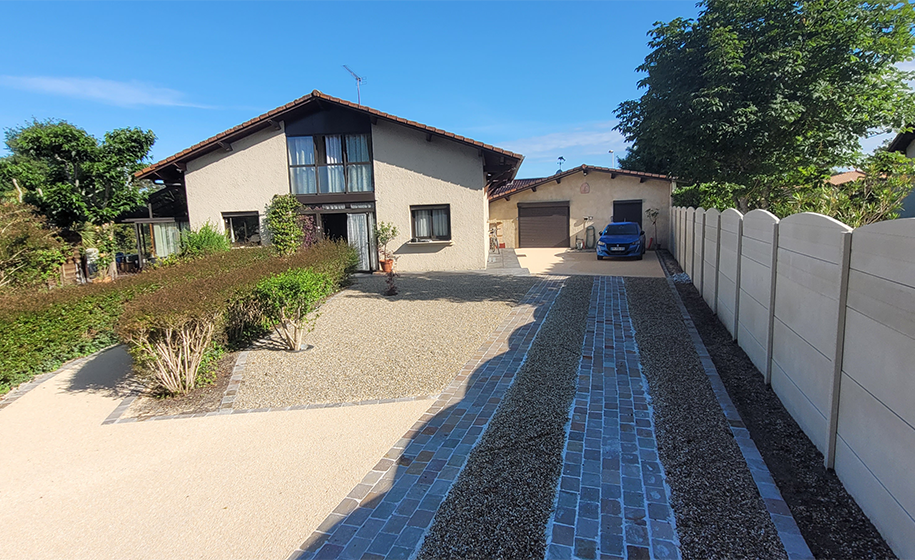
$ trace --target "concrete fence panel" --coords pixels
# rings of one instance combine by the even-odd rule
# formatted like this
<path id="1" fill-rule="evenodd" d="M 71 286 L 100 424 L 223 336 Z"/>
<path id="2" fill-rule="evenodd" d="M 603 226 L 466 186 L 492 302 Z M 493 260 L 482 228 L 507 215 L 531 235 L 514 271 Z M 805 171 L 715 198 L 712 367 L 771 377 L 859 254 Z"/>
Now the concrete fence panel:
<path id="1" fill-rule="evenodd" d="M 740 280 L 740 264 L 742 221 L 743 215 L 735 209 L 727 209 L 720 215 L 718 270 L 716 281 L 717 286 L 716 305 L 715 309 L 720 321 L 724 324 L 733 337 L 737 338 L 738 307 L 738 291 Z"/>
<path id="2" fill-rule="evenodd" d="M 701 294 L 703 277 L 702 270 L 704 247 L 704 239 L 705 209 L 701 207 L 696 209 L 694 214 L 693 235 L 691 262 L 691 275 L 692 283 Z"/>
<path id="3" fill-rule="evenodd" d="M 752 210 L 743 217 L 742 224 L 740 267 L 741 272 L 738 304 L 740 311 L 737 334 L 740 345 L 757 368 L 768 379 L 772 329 L 770 312 L 774 297 L 775 275 L 776 239 L 779 219 L 766 210 Z"/>
<path id="4" fill-rule="evenodd" d="M 802 213 L 789 216 L 779 222 L 773 332 L 772 331 L 771 384 L 777 395 L 817 448 L 825 454 L 828 447 L 828 426 L 833 409 L 832 402 L 838 344 L 837 327 L 844 317 L 843 269 L 846 258 L 846 234 L 851 228 L 834 219 L 815 213 Z"/>
<path id="5" fill-rule="evenodd" d="M 719 252 L 720 213 L 717 209 L 713 208 L 706 211 L 705 216 L 702 274 L 703 279 L 702 296 L 713 312 L 717 314 L 717 285 Z"/>
<path id="6" fill-rule="evenodd" d="M 686 218 L 684 222 L 684 240 L 683 259 L 681 262 L 681 267 L 685 273 L 689 275 L 691 280 L 694 280 L 692 263 L 694 235 L 695 230 L 694 226 L 695 222 L 695 209 L 691 207 L 686 209 Z"/>
<path id="7" fill-rule="evenodd" d="M 900 558 L 915 558 L 915 476 L 911 473 L 915 460 L 915 218 L 883 222 L 856 229 L 853 235 L 849 270 L 844 345 L 838 406 L 835 470 L 846 487 L 882 533 Z"/>
<path id="8" fill-rule="evenodd" d="M 669 249 L 671 254 L 676 258 L 679 254 L 679 230 L 681 219 L 681 209 L 678 207 L 674 207 L 672 213 L 674 220 L 673 228 L 671 228 L 670 243 Z"/>

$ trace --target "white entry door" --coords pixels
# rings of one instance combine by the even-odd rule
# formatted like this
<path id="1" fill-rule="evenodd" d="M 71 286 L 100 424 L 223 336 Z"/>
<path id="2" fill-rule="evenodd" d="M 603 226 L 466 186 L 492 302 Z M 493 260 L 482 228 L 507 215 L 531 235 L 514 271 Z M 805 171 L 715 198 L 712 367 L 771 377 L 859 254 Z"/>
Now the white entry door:
<path id="1" fill-rule="evenodd" d="M 367 213 L 351 213 L 347 215 L 347 236 L 349 244 L 356 249 L 359 259 L 358 269 L 362 271 L 369 271 L 377 268 L 377 252 L 373 250 L 374 244 L 374 215 Z"/>

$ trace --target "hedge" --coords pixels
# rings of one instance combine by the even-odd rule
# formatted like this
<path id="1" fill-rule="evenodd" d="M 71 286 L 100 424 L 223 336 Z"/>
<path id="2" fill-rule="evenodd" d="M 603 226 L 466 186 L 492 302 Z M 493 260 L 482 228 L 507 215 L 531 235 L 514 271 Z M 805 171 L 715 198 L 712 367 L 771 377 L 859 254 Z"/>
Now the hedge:
<path id="1" fill-rule="evenodd" d="M 201 359 L 213 342 L 233 344 L 243 340 L 245 334 L 259 327 L 269 327 L 268 316 L 255 296 L 255 288 L 261 280 L 289 271 L 309 268 L 328 279 L 333 289 L 339 287 L 357 263 L 354 250 L 344 242 L 325 241 L 285 257 L 276 257 L 226 271 L 222 274 L 198 278 L 178 284 L 174 284 L 136 298 L 127 305 L 119 321 L 118 332 L 121 340 L 127 343 L 137 364 L 169 393 L 182 393 L 194 388 Z"/>
<path id="2" fill-rule="evenodd" d="M 69 360 L 87 355 L 118 342 L 117 326 L 127 304 L 139 301 L 133 312 L 150 308 L 142 306 L 158 302 L 163 313 L 185 300 L 184 288 L 206 298 L 212 294 L 196 292 L 194 286 L 231 277 L 237 278 L 239 271 L 274 270 L 279 267 L 309 262 L 318 270 L 325 269 L 339 284 L 347 273 L 340 263 L 353 256 L 344 247 L 333 243 L 321 243 L 308 252 L 281 259 L 271 258 L 269 248 L 240 249 L 213 255 L 194 261 L 148 271 L 110 283 L 99 283 L 0 296 L 0 391 L 0 395 L 39 374 L 55 370 Z M 167 300 L 151 297 L 160 292 Z"/>

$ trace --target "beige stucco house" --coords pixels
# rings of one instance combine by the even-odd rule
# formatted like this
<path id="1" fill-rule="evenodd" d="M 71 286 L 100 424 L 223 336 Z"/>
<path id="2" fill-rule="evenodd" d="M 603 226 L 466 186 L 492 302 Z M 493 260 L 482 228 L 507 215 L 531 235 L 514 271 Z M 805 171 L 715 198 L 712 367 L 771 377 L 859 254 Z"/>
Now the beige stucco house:
<path id="1" fill-rule="evenodd" d="M 186 222 L 195 230 L 209 221 L 239 244 L 262 243 L 265 208 L 274 195 L 294 193 L 327 237 L 344 239 L 359 250 L 361 270 L 377 270 L 379 261 L 373 231 L 376 222 L 395 223 L 400 235 L 388 246 L 398 258 L 397 267 L 402 271 L 485 269 L 489 246 L 488 227 L 489 202 L 487 196 L 513 179 L 524 156 L 314 91 L 308 95 L 219 134 L 138 172 L 138 177 L 153 180 L 185 195 L 187 202 Z M 132 220 L 163 239 L 183 227 L 183 222 L 155 216 L 151 209 L 148 217 Z"/>
<path id="2" fill-rule="evenodd" d="M 501 245 L 511 248 L 538 247 L 576 247 L 578 240 L 583 246 L 593 248 L 600 231 L 611 221 L 635 221 L 642 225 L 648 239 L 654 238 L 653 247 L 657 246 L 660 240 L 668 240 L 670 197 L 676 185 L 674 180 L 663 175 L 583 165 L 546 178 L 514 180 L 492 190 L 489 197 L 489 222 Z M 652 224 L 646 213 L 650 208 L 658 211 L 656 224 Z"/>

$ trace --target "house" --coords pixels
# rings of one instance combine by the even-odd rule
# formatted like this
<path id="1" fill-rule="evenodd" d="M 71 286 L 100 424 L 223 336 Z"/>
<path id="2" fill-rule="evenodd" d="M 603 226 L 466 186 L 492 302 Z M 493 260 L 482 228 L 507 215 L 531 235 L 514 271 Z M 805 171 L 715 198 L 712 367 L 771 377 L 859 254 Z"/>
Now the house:
<path id="1" fill-rule="evenodd" d="M 653 247 L 668 239 L 671 194 L 676 185 L 675 181 L 667 176 L 648 173 L 583 165 L 549 177 L 533 179 L 518 179 L 495 187 L 489 194 L 489 223 L 501 246 L 516 248 L 540 247 L 573 248 L 580 242 L 585 247 L 594 248 L 599 233 L 609 222 L 630 221 L 639 223 L 645 231 L 647 239 L 654 238 Z M 652 225 L 646 213 L 650 208 L 658 211 L 656 223 Z"/>
<path id="2" fill-rule="evenodd" d="M 489 245 L 487 228 L 489 208 L 488 194 L 513 180 L 524 156 L 461 136 L 323 94 L 317 90 L 305 96 L 216 135 L 137 173 L 138 178 L 152 180 L 183 194 L 186 201 L 186 220 L 194 230 L 209 222 L 227 233 L 235 244 L 259 244 L 264 237 L 264 211 L 274 195 L 294 193 L 327 237 L 346 240 L 358 250 L 361 270 L 377 270 L 378 264 L 373 229 L 378 221 L 396 224 L 400 234 L 388 246 L 398 258 L 399 271 L 485 269 Z M 163 224 L 165 217 L 150 213 L 133 219 L 154 233 L 156 223 Z M 173 229 L 180 229 L 180 219 L 173 218 Z"/>
<path id="3" fill-rule="evenodd" d="M 892 140 L 887 149 L 893 151 L 903 153 L 910 158 L 915 158 L 915 131 L 905 131 L 900 133 Z M 915 189 L 903 199 L 902 208 L 899 214 L 898 218 L 910 218 L 915 217 Z"/>

